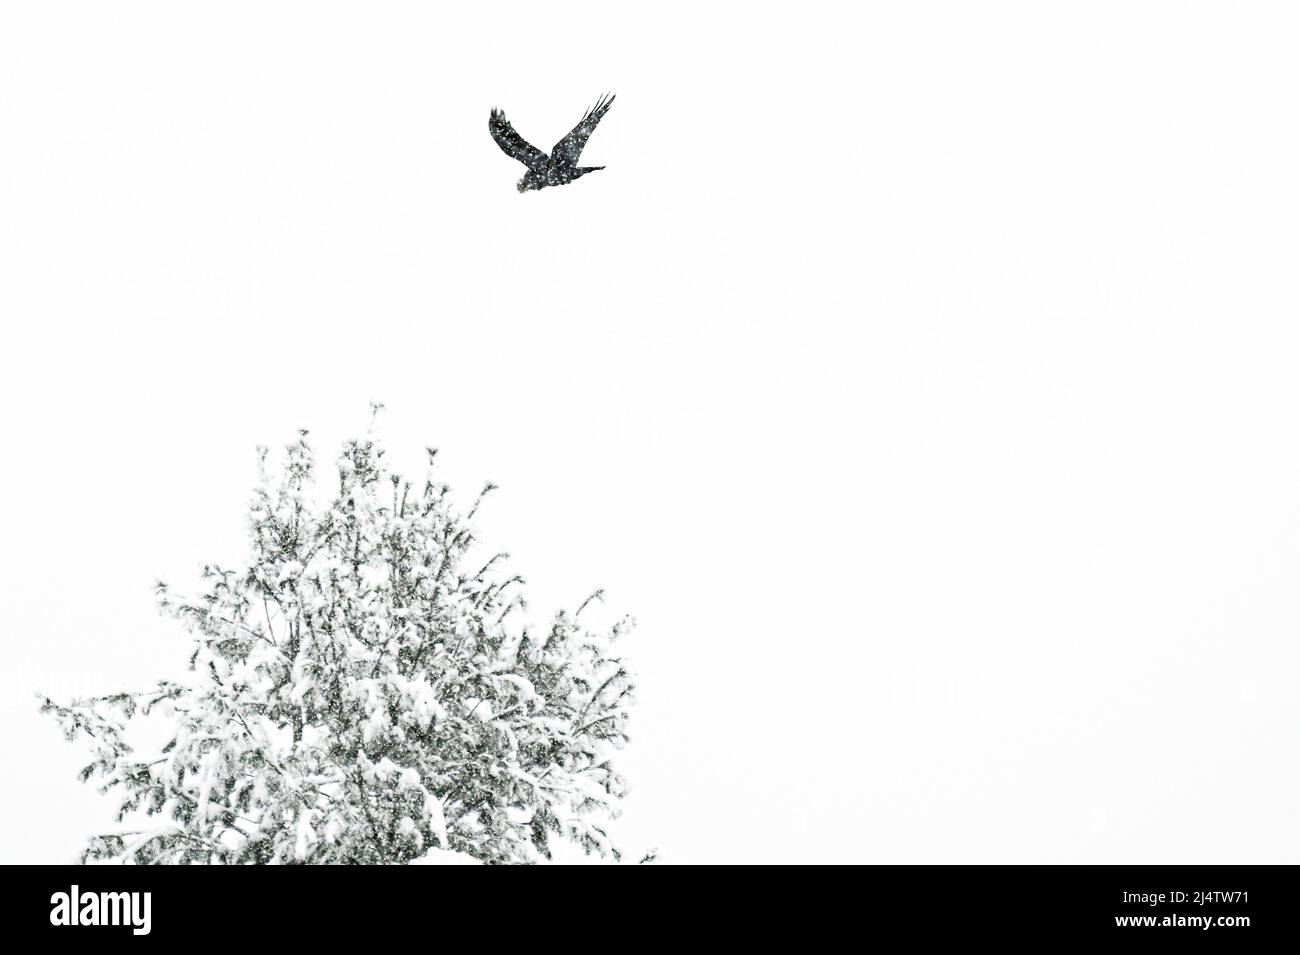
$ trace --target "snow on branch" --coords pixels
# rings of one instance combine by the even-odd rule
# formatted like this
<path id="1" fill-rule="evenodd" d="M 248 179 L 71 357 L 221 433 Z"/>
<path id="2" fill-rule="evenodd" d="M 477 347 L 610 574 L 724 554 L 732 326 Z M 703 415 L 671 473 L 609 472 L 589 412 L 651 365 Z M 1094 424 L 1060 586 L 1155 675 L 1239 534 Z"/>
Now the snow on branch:
<path id="1" fill-rule="evenodd" d="M 249 504 L 250 557 L 246 567 L 204 567 L 201 592 L 187 599 L 158 584 L 159 606 L 188 630 L 193 640 L 190 683 L 61 704 L 45 698 L 41 706 L 93 754 L 81 777 L 118 794 L 121 829 L 90 838 L 83 859 L 138 863 L 365 863 L 530 862 L 548 858 L 557 840 L 569 840 L 590 853 L 620 858 L 607 830 L 625 786 L 611 760 L 626 740 L 634 677 L 613 648 L 629 621 L 599 631 L 578 625 L 578 616 L 599 590 L 573 614 L 558 612 L 541 643 L 529 636 L 519 576 L 504 572 L 507 554 L 477 558 L 471 520 L 493 485 L 489 483 L 462 514 L 446 486 L 429 476 L 416 483 L 389 468 L 374 434 L 345 443 L 325 494 L 320 493 L 312 447 L 304 430 L 285 449 L 277 465 L 259 448 L 260 480 Z M 128 742 L 135 722 L 148 713 L 167 722 L 167 740 L 158 750 L 138 755 Z"/>

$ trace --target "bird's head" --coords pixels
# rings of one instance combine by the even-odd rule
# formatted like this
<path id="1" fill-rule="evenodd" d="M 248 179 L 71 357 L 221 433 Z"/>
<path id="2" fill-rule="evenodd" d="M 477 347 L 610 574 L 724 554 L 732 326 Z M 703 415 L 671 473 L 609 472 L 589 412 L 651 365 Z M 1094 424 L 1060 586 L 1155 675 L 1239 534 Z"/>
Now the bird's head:
<path id="1" fill-rule="evenodd" d="M 534 171 L 530 170 L 517 184 L 517 190 L 521 194 L 531 190 L 537 190 L 543 187 L 543 181 Z"/>

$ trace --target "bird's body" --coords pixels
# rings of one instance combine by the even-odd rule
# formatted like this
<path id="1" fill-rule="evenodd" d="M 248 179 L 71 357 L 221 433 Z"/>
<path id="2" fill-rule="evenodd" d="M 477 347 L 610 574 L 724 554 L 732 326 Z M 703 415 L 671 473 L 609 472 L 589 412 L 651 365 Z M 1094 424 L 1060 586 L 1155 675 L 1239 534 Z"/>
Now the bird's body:
<path id="1" fill-rule="evenodd" d="M 548 168 L 540 173 L 530 169 L 525 175 L 518 185 L 518 191 L 523 192 L 553 186 L 565 185 L 590 172 L 597 171 L 605 167 L 563 167 L 557 168 L 548 164 Z"/>
<path id="2" fill-rule="evenodd" d="M 517 188 L 521 193 L 553 186 L 565 185 L 590 172 L 601 170 L 604 166 L 582 167 L 577 164 L 583 148 L 594 129 L 608 110 L 614 99 L 612 95 L 600 99 L 594 108 L 587 112 L 577 126 L 556 144 L 549 156 L 523 139 L 514 129 L 500 109 L 492 109 L 488 127 L 494 140 L 507 155 L 528 167 L 528 171 L 518 183 Z"/>

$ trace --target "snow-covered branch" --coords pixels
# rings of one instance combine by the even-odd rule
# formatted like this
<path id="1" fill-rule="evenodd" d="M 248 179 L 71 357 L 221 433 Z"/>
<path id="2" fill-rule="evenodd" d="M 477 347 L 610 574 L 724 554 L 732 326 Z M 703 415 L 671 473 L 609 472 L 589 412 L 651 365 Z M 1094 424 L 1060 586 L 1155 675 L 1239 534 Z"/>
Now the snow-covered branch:
<path id="1" fill-rule="evenodd" d="M 504 572 L 506 554 L 478 558 L 470 520 L 494 485 L 487 485 L 462 515 L 445 486 L 429 477 L 419 485 L 390 470 L 374 437 L 345 443 L 328 499 L 316 497 L 313 453 L 305 431 L 287 448 L 279 468 L 261 453 L 261 480 L 249 505 L 251 563 L 241 568 L 204 567 L 204 591 L 186 600 L 159 584 L 159 605 L 193 634 L 192 681 L 65 704 L 42 702 L 68 735 L 88 742 L 94 759 L 82 773 L 118 793 L 122 828 L 91 838 L 85 858 L 132 862 L 433 862 L 467 858 L 484 862 L 526 862 L 547 858 L 554 840 L 571 840 L 590 852 L 619 857 L 606 829 L 625 787 L 610 760 L 624 742 L 633 682 L 627 666 L 611 652 L 627 621 L 602 631 L 578 625 L 577 614 L 557 613 L 541 641 L 527 630 L 521 576 Z M 132 752 L 133 723 L 146 711 L 168 721 L 169 737 L 157 753 Z"/>

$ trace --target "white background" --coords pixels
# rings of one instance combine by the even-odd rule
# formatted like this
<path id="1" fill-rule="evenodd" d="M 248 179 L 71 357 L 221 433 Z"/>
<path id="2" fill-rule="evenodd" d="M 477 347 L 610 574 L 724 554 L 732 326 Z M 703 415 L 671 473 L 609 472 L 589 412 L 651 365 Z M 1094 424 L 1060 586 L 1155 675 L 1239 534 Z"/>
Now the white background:
<path id="1" fill-rule="evenodd" d="M 155 577 L 186 590 L 202 561 L 240 559 L 257 443 L 281 444 L 310 427 L 325 463 L 382 400 L 381 430 L 398 460 L 417 463 L 432 443 L 466 497 L 488 478 L 502 485 L 480 527 L 526 577 L 538 616 L 605 586 L 611 613 L 633 612 L 642 690 L 625 767 L 636 787 L 619 830 L 630 853 L 657 844 L 668 861 L 1053 862 L 1299 862 L 1300 433 L 1298 34 L 1288 3 L 562 4 L 0 3 L 0 319 L 4 320 L 0 545 L 4 783 L 0 788 L 0 861 L 68 861 L 110 809 L 73 775 L 84 759 L 36 709 L 35 691 L 62 696 L 143 685 L 183 667 L 186 639 L 152 609 Z M 499 153 L 485 127 L 494 104 L 545 150 L 608 88 L 619 96 L 582 158 L 609 168 L 563 189 L 517 195 L 521 166 Z"/>

